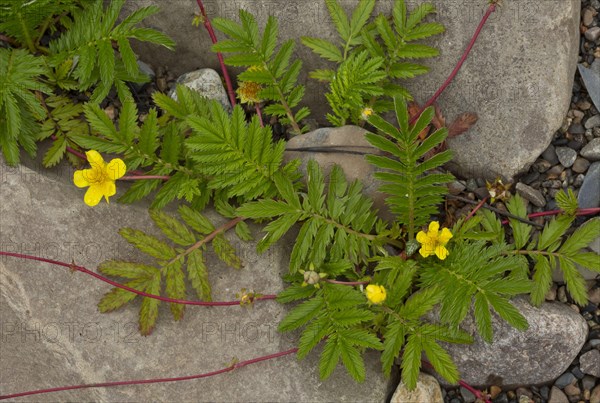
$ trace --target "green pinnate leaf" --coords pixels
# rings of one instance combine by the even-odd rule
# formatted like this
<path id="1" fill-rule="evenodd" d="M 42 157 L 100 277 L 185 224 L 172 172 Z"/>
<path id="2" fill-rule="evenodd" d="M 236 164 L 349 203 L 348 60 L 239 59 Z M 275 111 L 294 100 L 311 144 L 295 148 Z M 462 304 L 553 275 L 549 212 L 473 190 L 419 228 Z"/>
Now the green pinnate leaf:
<path id="1" fill-rule="evenodd" d="M 109 276 L 119 277 L 131 279 L 142 279 L 152 277 L 158 273 L 160 270 L 154 267 L 139 263 L 113 260 L 106 260 L 98 266 L 98 270 L 102 273 Z"/>
<path id="2" fill-rule="evenodd" d="M 154 222 L 169 239 L 178 244 L 184 246 L 189 246 L 195 243 L 196 239 L 193 234 L 185 225 L 181 223 L 175 218 L 159 210 L 150 210 L 149 213 L 151 218 Z"/>
<path id="3" fill-rule="evenodd" d="M 333 372 L 338 364 L 341 353 L 341 348 L 337 339 L 334 335 L 326 340 L 325 346 L 319 360 L 319 370 L 320 378 L 323 380 L 327 379 Z"/>
<path id="4" fill-rule="evenodd" d="M 399 321 L 390 321 L 384 335 L 383 352 L 381 358 L 384 373 L 386 376 L 390 376 L 392 367 L 404 344 L 405 336 L 404 325 Z"/>
<path id="5" fill-rule="evenodd" d="M 372 13 L 375 6 L 375 0 L 360 0 L 356 8 L 353 12 L 350 22 L 350 35 L 352 38 L 358 36 L 365 26 Z"/>
<path id="6" fill-rule="evenodd" d="M 423 3 L 416 7 L 410 14 L 407 19 L 406 25 L 406 29 L 410 31 L 415 27 L 428 15 L 436 11 L 434 6 L 430 3 Z"/>
<path id="7" fill-rule="evenodd" d="M 185 223 L 197 232 L 203 235 L 207 235 L 213 232 L 215 229 L 214 225 L 204 216 L 199 212 L 187 206 L 183 205 L 179 207 L 178 211 Z"/>
<path id="8" fill-rule="evenodd" d="M 368 322 L 372 320 L 374 316 L 372 312 L 368 310 L 355 307 L 353 308 L 347 309 L 336 313 L 332 318 L 332 322 L 338 326 L 343 327 L 354 326 L 364 322 Z"/>
<path id="9" fill-rule="evenodd" d="M 328 60 L 335 62 L 343 62 L 343 56 L 341 50 L 335 45 L 330 42 L 326 41 L 322 39 L 307 37 L 302 37 L 301 40 L 302 44 L 308 47 L 320 56 Z"/>
<path id="10" fill-rule="evenodd" d="M 275 49 L 277 43 L 278 31 L 278 23 L 276 18 L 272 16 L 269 16 L 267 23 L 265 27 L 264 33 L 261 45 L 261 50 L 264 55 L 267 59 L 271 57 Z"/>
<path id="11" fill-rule="evenodd" d="M 236 254 L 236 250 L 231 244 L 224 236 L 223 234 L 219 234 L 213 239 L 212 244 L 215 252 L 219 258 L 229 266 L 238 269 L 242 268 L 242 263 L 240 259 Z"/>
<path id="12" fill-rule="evenodd" d="M 147 336 L 152 333 L 158 317 L 158 308 L 160 304 L 160 301 L 154 298 L 144 297 L 141 306 L 139 316 L 139 328 L 140 332 L 143 336 Z M 146 285 L 145 292 L 152 295 L 160 295 L 161 283 L 161 275 L 155 275 Z"/>
<path id="13" fill-rule="evenodd" d="M 172 299 L 183 300 L 186 296 L 184 276 L 182 269 L 181 271 L 182 263 L 181 258 L 170 263 L 164 267 L 165 279 L 165 291 L 167 296 Z M 170 309 L 173 315 L 175 321 L 182 320 L 185 309 L 185 305 L 176 303 L 170 303 Z"/>
<path id="14" fill-rule="evenodd" d="M 106 313 L 114 311 L 122 307 L 133 300 L 138 294 L 119 288 L 113 288 L 110 292 L 106 293 L 98 303 L 98 308 L 101 313 Z M 124 285 L 140 291 L 144 291 L 148 285 L 149 279 L 147 278 L 139 278 L 125 283 Z"/>
<path id="15" fill-rule="evenodd" d="M 402 362 L 401 366 L 402 370 L 402 379 L 408 390 L 414 390 L 417 385 L 417 381 L 421 366 L 421 356 L 423 349 L 423 341 L 419 335 L 415 334 L 412 334 L 408 336 L 403 355 L 402 356 Z"/>
<path id="16" fill-rule="evenodd" d="M 357 382 L 363 382 L 365 378 L 366 370 L 365 372 L 364 362 L 357 348 L 355 347 L 343 337 L 339 337 L 339 345 L 342 361 L 348 372 Z"/>
<path id="17" fill-rule="evenodd" d="M 569 188 L 567 193 L 561 188 L 555 197 L 556 202 L 559 208 L 569 215 L 575 215 L 578 209 L 578 205 L 577 198 L 573 192 L 573 190 Z"/>
<path id="18" fill-rule="evenodd" d="M 277 296 L 277 302 L 284 304 L 296 301 L 298 300 L 310 298 L 315 293 L 316 289 L 315 287 L 302 286 L 298 284 L 293 284 L 284 290 L 280 292 Z"/>
<path id="19" fill-rule="evenodd" d="M 392 13 L 395 28 L 399 35 L 404 35 L 405 29 L 406 28 L 407 10 L 406 5 L 404 0 L 395 0 Z"/>
<path id="20" fill-rule="evenodd" d="M 586 287 L 585 280 L 572 260 L 561 256 L 558 257 L 560 269 L 563 273 L 565 281 L 567 286 L 567 290 L 573 299 L 578 305 L 583 306 L 587 305 L 588 301 L 588 295 Z"/>
<path id="21" fill-rule="evenodd" d="M 119 199 L 119 202 L 124 203 L 133 203 L 142 199 L 148 195 L 160 185 L 161 181 L 159 180 L 146 180 L 142 181 L 138 181 L 131 186 Z"/>
<path id="22" fill-rule="evenodd" d="M 67 142 L 66 138 L 61 136 L 56 139 L 46 153 L 43 159 L 43 163 L 44 167 L 49 168 L 54 166 L 60 162 L 64 155 L 66 151 L 67 147 Z"/>
<path id="23" fill-rule="evenodd" d="M 520 249 L 524 247 L 529 240 L 531 230 L 531 226 L 513 218 L 509 218 L 509 222 L 513 230 L 513 234 L 515 241 L 515 248 Z M 527 219 L 527 211 L 524 200 L 518 195 L 514 195 L 507 203 L 507 208 L 510 213 L 524 219 Z"/>
<path id="24" fill-rule="evenodd" d="M 535 258 L 534 272 L 533 277 L 533 289 L 531 295 L 531 300 L 534 305 L 539 306 L 544 302 L 546 296 L 552 285 L 552 269 L 548 260 L 544 255 L 537 255 Z"/>
<path id="25" fill-rule="evenodd" d="M 538 241 L 538 246 L 537 246 L 539 250 L 545 250 L 556 244 L 569 228 L 575 217 L 571 216 L 562 215 L 554 218 L 545 226 L 540 235 Z M 556 250 L 556 247 L 552 249 Z"/>
<path id="26" fill-rule="evenodd" d="M 284 332 L 290 331 L 299 328 L 313 319 L 320 311 L 324 304 L 324 300 L 321 296 L 317 296 L 304 302 L 293 309 L 287 315 L 280 323 L 278 327 L 279 331 Z"/>
<path id="27" fill-rule="evenodd" d="M 299 220 L 302 215 L 301 213 L 295 213 L 297 214 L 285 215 L 280 217 L 274 221 L 272 221 L 263 229 L 267 234 L 260 241 L 257 246 L 257 250 L 261 253 L 267 250 L 270 246 L 276 242 Z"/>
<path id="28" fill-rule="evenodd" d="M 162 260 L 168 260 L 172 259 L 176 256 L 176 252 L 172 247 L 165 243 L 150 235 L 148 235 L 141 231 L 129 228 L 122 228 L 119 232 L 120 235 L 139 250 L 156 258 Z"/>
<path id="29" fill-rule="evenodd" d="M 576 263 L 588 269 L 597 273 L 600 273 L 600 259 L 598 254 L 594 252 L 586 252 L 582 253 L 578 253 L 567 257 L 572 260 Z"/>
<path id="30" fill-rule="evenodd" d="M 330 331 L 330 326 L 326 316 L 322 316 L 310 323 L 303 331 L 298 345 L 298 354 L 297 352 L 298 359 L 302 359 L 324 338 L 325 338 Z"/>
<path id="31" fill-rule="evenodd" d="M 286 203 L 269 199 L 265 199 L 253 202 L 246 203 L 237 209 L 237 213 L 240 216 L 256 219 L 261 218 L 270 218 L 297 211 L 295 208 Z"/>
<path id="32" fill-rule="evenodd" d="M 491 315 L 488 304 L 483 294 L 479 293 L 475 295 L 474 308 L 474 316 L 476 323 L 478 332 L 486 342 L 491 343 L 493 339 L 493 332 L 491 320 Z"/>
<path id="33" fill-rule="evenodd" d="M 248 225 L 245 221 L 240 221 L 237 225 L 236 223 L 235 230 L 236 234 L 241 240 L 246 241 L 252 241 L 254 238 Z"/>
<path id="34" fill-rule="evenodd" d="M 344 41 L 348 41 L 351 36 L 351 30 L 350 23 L 347 16 L 345 12 L 338 2 L 337 0 L 325 0 L 326 5 L 329 11 L 330 16 L 333 22 L 337 29 L 339 35 Z"/>
<path id="35" fill-rule="evenodd" d="M 486 295 L 487 299 L 490 304 L 499 315 L 507 322 L 519 330 L 526 330 L 529 326 L 527 321 L 525 317 L 505 298 L 504 298 L 491 294 Z"/>
<path id="36" fill-rule="evenodd" d="M 451 383 L 457 383 L 460 379 L 460 374 L 450 355 L 438 344 L 432 340 L 425 340 L 422 345 L 424 351 L 429 361 L 433 366 L 437 373 L 441 375 L 446 380 Z"/>
<path id="37" fill-rule="evenodd" d="M 101 134 L 105 137 L 111 140 L 118 140 L 118 133 L 113 123 L 105 112 L 101 109 L 99 105 L 92 103 L 88 103 L 84 105 L 84 112 L 87 120 L 90 124 L 93 130 Z"/>
<path id="38" fill-rule="evenodd" d="M 596 239 L 600 237 L 600 218 L 596 217 L 591 219 L 586 222 L 567 238 L 559 250 L 559 252 L 568 255 L 575 255 L 582 249 L 586 247 Z"/>
<path id="39" fill-rule="evenodd" d="M 406 44 L 398 51 L 397 55 L 402 58 L 411 59 L 415 59 L 430 58 L 435 57 L 439 55 L 439 51 L 435 48 L 426 45 L 416 44 Z"/>
<path id="40" fill-rule="evenodd" d="M 200 249 L 196 249 L 189 254 L 187 260 L 187 266 L 188 278 L 190 281 L 199 298 L 204 301 L 212 301 L 211 291 L 211 287 L 208 276 L 208 271 L 204 261 L 203 253 Z"/>
<path id="41" fill-rule="evenodd" d="M 412 41 L 427 38 L 431 36 L 440 34 L 445 32 L 444 26 L 438 23 L 433 22 L 431 23 L 427 23 L 421 24 L 414 28 L 407 34 L 403 37 L 408 41 Z"/>
<path id="42" fill-rule="evenodd" d="M 357 328 L 350 328 L 348 329 L 343 329 L 338 331 L 338 335 L 351 345 L 374 349 L 377 350 L 383 350 L 383 344 L 380 340 L 378 336 L 371 332 L 365 329 Z"/>

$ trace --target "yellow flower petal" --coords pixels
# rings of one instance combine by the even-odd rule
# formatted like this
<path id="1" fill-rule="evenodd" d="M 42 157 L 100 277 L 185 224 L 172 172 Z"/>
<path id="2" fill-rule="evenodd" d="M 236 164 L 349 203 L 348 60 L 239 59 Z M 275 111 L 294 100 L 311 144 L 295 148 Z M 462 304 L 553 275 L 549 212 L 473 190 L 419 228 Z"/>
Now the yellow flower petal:
<path id="1" fill-rule="evenodd" d="M 444 246 L 440 245 L 435 248 L 435 253 L 437 257 L 441 260 L 445 260 L 449 253 L 447 249 Z"/>
<path id="2" fill-rule="evenodd" d="M 80 188 L 86 187 L 90 185 L 90 183 L 87 178 L 88 178 L 89 173 L 85 171 L 90 171 L 86 169 L 87 170 L 78 170 L 74 172 L 73 180 L 75 185 Z"/>
<path id="3" fill-rule="evenodd" d="M 444 244 L 446 244 L 453 236 L 453 235 L 449 229 L 447 228 L 443 228 L 439 237 L 439 241 Z"/>
<path id="4" fill-rule="evenodd" d="M 126 165 L 121 159 L 117 158 L 112 160 L 111 160 L 109 164 L 107 165 L 106 169 L 108 176 L 111 180 L 116 180 L 120 178 L 125 175 L 126 171 Z"/>
<path id="5" fill-rule="evenodd" d="M 437 235 L 439 228 L 439 222 L 435 221 L 431 221 L 433 222 L 430 222 L 428 230 L 429 234 L 427 235 L 432 236 L 437 236 Z"/>
<path id="6" fill-rule="evenodd" d="M 371 303 L 376 304 L 380 304 L 384 302 L 386 298 L 386 291 L 384 287 L 380 285 L 371 284 L 366 287 L 365 292 L 367 298 Z"/>
<path id="7" fill-rule="evenodd" d="M 102 184 L 103 190 L 102 188 L 103 195 L 105 198 L 108 203 L 109 201 L 109 197 L 115 195 L 116 193 L 116 186 L 114 182 L 112 181 L 108 181 Z"/>
<path id="8" fill-rule="evenodd" d="M 435 248 L 433 244 L 426 243 L 424 244 L 423 244 L 419 251 L 419 252 L 423 257 L 427 257 L 435 253 Z"/>
<path id="9" fill-rule="evenodd" d="M 102 186 L 94 185 L 93 183 L 86 192 L 84 199 L 85 204 L 86 204 L 91 207 L 96 206 L 99 202 L 104 194 L 103 195 L 103 190 Z"/>
<path id="10" fill-rule="evenodd" d="M 425 232 L 423 231 L 419 231 L 416 236 L 416 239 L 419 243 L 424 244 L 428 242 L 429 242 L 429 238 Z"/>
<path id="11" fill-rule="evenodd" d="M 92 167 L 93 168 L 104 168 L 105 164 L 103 158 L 97 151 L 93 150 L 90 150 L 86 152 L 86 156 L 88 161 Z"/>

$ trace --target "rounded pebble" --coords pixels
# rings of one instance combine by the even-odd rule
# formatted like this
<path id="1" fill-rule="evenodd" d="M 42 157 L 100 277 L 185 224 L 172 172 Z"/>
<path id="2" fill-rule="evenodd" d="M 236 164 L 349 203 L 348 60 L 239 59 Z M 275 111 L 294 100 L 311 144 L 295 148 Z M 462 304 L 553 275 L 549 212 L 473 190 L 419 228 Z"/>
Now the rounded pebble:
<path id="1" fill-rule="evenodd" d="M 577 157 L 577 152 L 569 147 L 557 147 L 556 151 L 560 164 L 567 168 L 571 167 L 574 163 Z"/>
<path id="2" fill-rule="evenodd" d="M 571 168 L 573 172 L 578 173 L 582 173 L 586 172 L 590 164 L 590 162 L 584 158 L 580 157 L 578 157 Z"/>

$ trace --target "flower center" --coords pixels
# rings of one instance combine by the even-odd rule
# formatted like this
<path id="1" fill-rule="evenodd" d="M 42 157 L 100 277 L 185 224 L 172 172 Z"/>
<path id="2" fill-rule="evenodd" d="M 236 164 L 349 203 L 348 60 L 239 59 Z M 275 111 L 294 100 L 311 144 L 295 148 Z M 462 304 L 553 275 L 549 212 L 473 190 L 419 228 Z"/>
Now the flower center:
<path id="1" fill-rule="evenodd" d="M 90 184 L 95 184 L 102 183 L 108 180 L 108 176 L 105 170 L 98 167 L 93 167 L 88 173 L 87 179 Z"/>

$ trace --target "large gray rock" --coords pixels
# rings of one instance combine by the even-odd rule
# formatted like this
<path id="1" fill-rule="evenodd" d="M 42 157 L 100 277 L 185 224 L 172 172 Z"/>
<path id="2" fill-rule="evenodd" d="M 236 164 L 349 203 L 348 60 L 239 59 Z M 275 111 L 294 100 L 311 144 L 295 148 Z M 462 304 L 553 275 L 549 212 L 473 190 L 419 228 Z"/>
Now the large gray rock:
<path id="1" fill-rule="evenodd" d="M 588 327 L 584 319 L 570 308 L 562 303 L 544 303 L 539 309 L 530 305 L 527 298 L 519 297 L 512 301 L 515 306 L 525 317 L 529 324 L 528 330 L 523 332 L 518 331 L 494 314 L 492 321 L 494 336 L 492 344 L 485 343 L 476 333 L 476 328 L 472 318 L 467 318 L 463 325 L 464 329 L 475 336 L 474 344 L 468 345 L 444 344 L 457 366 L 461 374 L 461 379 L 472 385 L 482 386 L 497 385 L 507 389 L 519 385 L 550 383 L 565 371 L 581 349 L 587 339 Z"/>
<path id="2" fill-rule="evenodd" d="M 442 111 L 451 120 L 461 112 L 472 111 L 478 113 L 479 121 L 470 131 L 449 143 L 456 152 L 457 170 L 466 175 L 492 177 L 499 174 L 510 177 L 526 169 L 549 144 L 553 134 L 560 126 L 569 104 L 578 51 L 580 0 L 564 0 L 557 6 L 556 0 L 522 0 L 505 2 L 489 20 L 472 53 L 453 83 L 439 100 Z M 202 67 L 218 68 L 217 57 L 209 51 L 211 42 L 203 27 L 192 27 L 192 13 L 199 11 L 195 2 L 176 1 L 163 8 L 160 13 L 147 20 L 146 25 L 159 29 L 171 36 L 178 45 L 176 53 L 142 43 L 135 45 L 142 59 L 158 65 L 167 65 L 177 75 Z M 432 0 L 439 13 L 431 18 L 445 24 L 447 32 L 429 43 L 441 49 L 441 56 L 429 62 L 432 73 L 405 83 L 419 103 L 425 102 L 445 80 L 459 59 L 486 9 L 486 2 L 477 0 Z M 252 12 L 263 27 L 268 14 L 279 18 L 282 40 L 297 39 L 304 35 L 334 40 L 336 35 L 323 0 L 289 0 L 284 2 L 271 0 L 204 0 L 209 17 L 219 16 L 236 19 L 239 7 Z M 329 66 L 299 42 L 295 53 L 305 64 L 299 80 L 307 85 L 305 101 L 312 109 L 314 118 L 325 123 L 325 114 L 329 109 L 324 96 L 327 88 L 320 83 L 307 78 L 308 71 Z M 130 0 L 125 7 L 129 10 L 149 4 L 164 6 L 164 2 L 156 0 Z M 390 12 L 393 1 L 378 1 L 375 12 Z M 359 0 L 343 0 L 342 4 L 347 11 L 353 9 Z M 425 0 L 407 2 L 412 8 Z"/>
<path id="3" fill-rule="evenodd" d="M 111 287 L 81 273 L 43 263 L 0 257 L 0 395 L 36 389 L 86 383 L 192 375 L 223 368 L 231 364 L 233 359 L 244 360 L 289 349 L 297 342 L 297 334 L 279 334 L 276 327 L 288 309 L 272 301 L 259 302 L 251 309 L 244 307 L 215 308 L 189 307 L 182 322 L 174 322 L 166 305 L 161 306 L 157 327 L 151 336 L 143 337 L 137 333 L 138 302 L 110 314 L 99 314 L 96 307 L 98 301 Z M 72 170 L 63 166 L 39 172 L 24 166 L 8 167 L 0 158 L 0 250 L 31 254 L 78 264 L 93 269 L 105 259 L 141 259 L 140 255 L 120 239 L 118 228 L 129 226 L 156 233 L 143 205 L 120 205 L 114 201 L 91 208 L 83 203 L 84 190 L 76 188 L 71 182 Z M 35 396 L 30 401 L 321 401 L 385 401 L 390 381 L 382 377 L 378 353 L 367 355 L 367 387 L 356 383 L 340 368 L 324 383 L 318 379 L 318 354 L 313 354 L 300 363 L 293 355 L 262 363 L 227 374 L 195 381 L 112 388 L 89 389 Z M 233 243 L 246 265 L 239 272 L 229 268 L 212 256 L 207 259 L 215 300 L 231 300 L 243 287 L 265 293 L 276 293 L 284 287 L 280 275 L 287 270 L 290 250 L 289 239 L 261 256 L 255 254 L 255 243 Z M 118 183 L 120 193 L 124 184 Z"/>
<path id="4" fill-rule="evenodd" d="M 600 162 L 596 162 L 591 164 L 587 172 L 583 183 L 578 194 L 578 204 L 580 208 L 593 208 L 600 207 Z"/>

